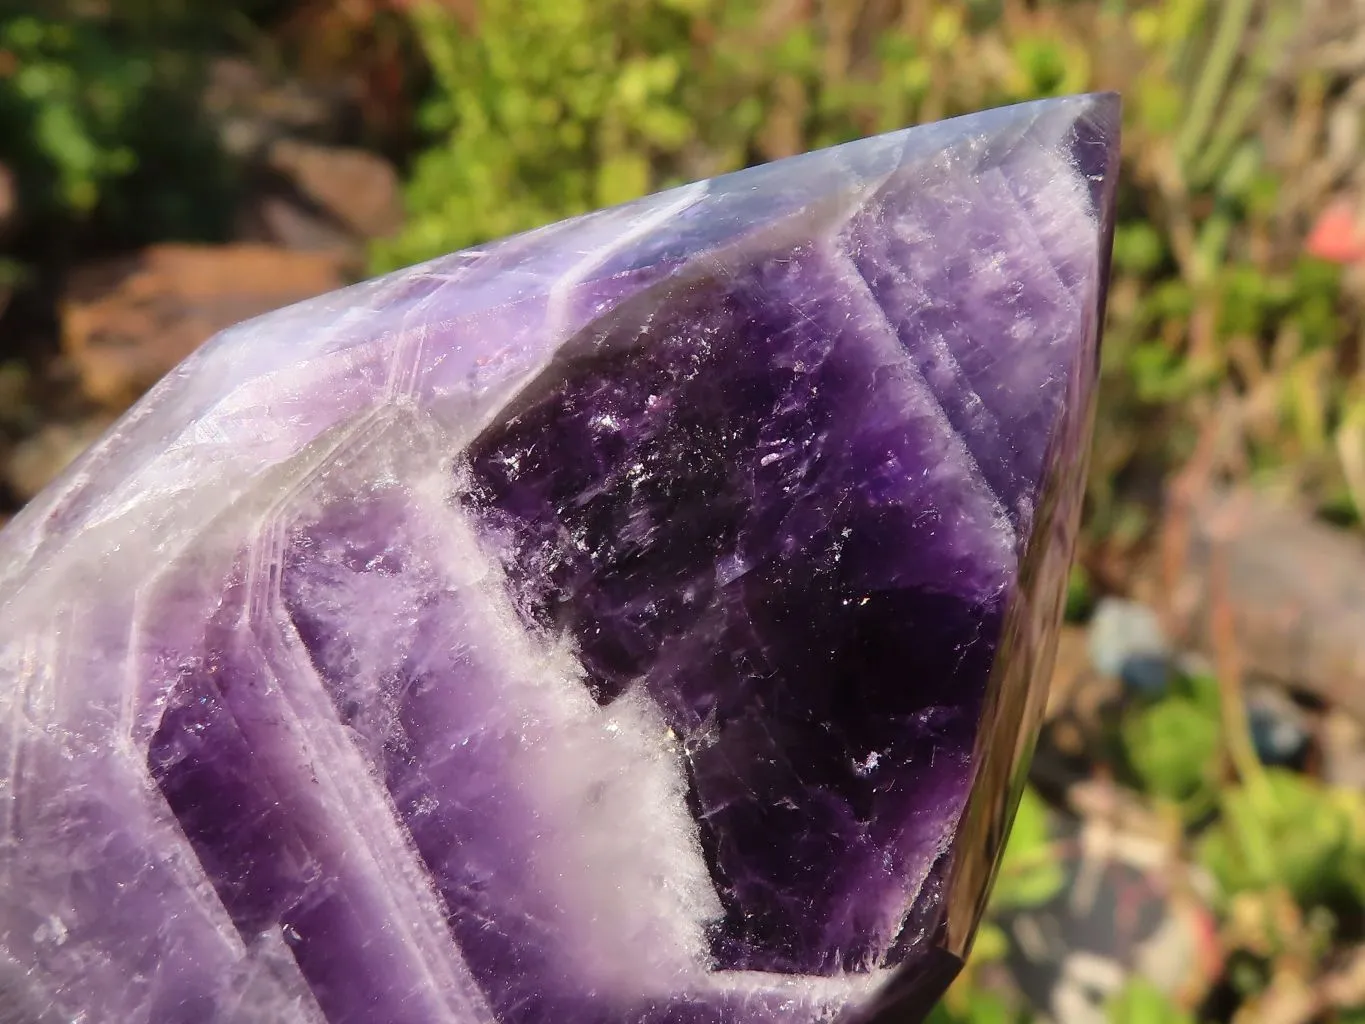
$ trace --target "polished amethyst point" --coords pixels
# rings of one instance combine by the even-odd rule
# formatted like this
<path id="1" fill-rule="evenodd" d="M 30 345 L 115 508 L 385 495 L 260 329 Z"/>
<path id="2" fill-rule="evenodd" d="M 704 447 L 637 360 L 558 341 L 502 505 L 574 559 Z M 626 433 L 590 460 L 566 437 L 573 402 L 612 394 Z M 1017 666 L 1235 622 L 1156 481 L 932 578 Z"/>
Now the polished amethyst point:
<path id="1" fill-rule="evenodd" d="M 1110 95 L 1040 101 L 871 139 L 693 185 L 428 263 L 237 326 L 182 364 L 0 537 L 0 997 L 31 1018 L 133 1024 L 793 1024 L 915 1015 L 941 991 L 971 939 L 1036 719 L 1078 513 L 1110 239 L 1119 103 Z"/>

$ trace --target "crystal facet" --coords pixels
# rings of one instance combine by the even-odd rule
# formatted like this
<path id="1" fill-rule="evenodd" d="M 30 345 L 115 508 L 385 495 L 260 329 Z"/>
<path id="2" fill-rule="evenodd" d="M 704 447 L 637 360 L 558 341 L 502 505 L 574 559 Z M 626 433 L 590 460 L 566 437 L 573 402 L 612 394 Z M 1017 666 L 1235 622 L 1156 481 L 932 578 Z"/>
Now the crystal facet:
<path id="1" fill-rule="evenodd" d="M 44 1019 L 141 1024 L 799 1024 L 919 1013 L 939 994 L 971 942 L 1037 717 L 1078 516 L 1112 221 L 1119 101 L 1102 94 L 1019 105 L 852 143 L 667 192 L 363 283 L 227 330 L 172 373 L 0 536 L 0 996 Z"/>

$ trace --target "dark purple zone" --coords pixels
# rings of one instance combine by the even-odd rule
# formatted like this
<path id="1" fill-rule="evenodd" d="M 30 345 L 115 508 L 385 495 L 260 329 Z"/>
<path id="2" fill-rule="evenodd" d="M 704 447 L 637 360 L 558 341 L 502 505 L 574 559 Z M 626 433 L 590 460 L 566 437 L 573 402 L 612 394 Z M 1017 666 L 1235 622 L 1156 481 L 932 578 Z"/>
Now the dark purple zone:
<path id="1" fill-rule="evenodd" d="M 725 968 L 814 973 L 856 969 L 875 959 L 873 918 L 884 911 L 886 860 L 914 850 L 917 807 L 931 806 L 944 784 L 962 776 L 1000 623 L 1000 602 L 977 603 L 951 591 L 942 523 L 934 507 L 904 500 L 909 467 L 924 464 L 922 428 L 903 416 L 904 384 L 845 315 L 821 258 L 795 250 L 734 280 L 701 284 L 688 302 L 641 328 L 627 320 L 551 370 L 511 421 L 486 433 L 468 455 L 475 483 L 467 501 L 504 542 L 503 561 L 524 615 L 538 629 L 572 635 L 598 701 L 606 704 L 630 687 L 645 686 L 686 743 L 694 809 L 727 917 L 712 939 L 717 963 Z"/>
<path id="2" fill-rule="evenodd" d="M 971 566 L 933 494 L 909 486 L 936 449 L 923 417 L 907 414 L 908 365 L 894 365 L 849 312 L 837 269 L 812 251 L 797 249 L 744 270 L 675 289 L 665 302 L 648 295 L 577 340 L 461 460 L 462 504 L 482 525 L 529 628 L 574 639 L 595 700 L 607 705 L 628 689 L 645 688 L 684 741 L 692 807 L 725 915 L 710 937 L 719 968 L 825 974 L 865 968 L 883 954 L 882 922 L 905 879 L 940 853 L 947 805 L 962 791 L 1006 596 L 1001 589 L 953 585 Z M 208 624 L 203 657 L 188 665 L 149 751 L 149 766 L 246 940 L 270 929 L 327 940 L 298 943 L 295 954 L 330 1021 L 407 1021 L 372 965 L 360 904 L 312 869 L 318 835 L 294 819 L 259 758 L 261 722 L 270 717 L 250 637 L 240 635 L 231 594 L 220 621 Z M 508 1022 L 617 1020 L 612 1011 L 585 1012 L 586 994 L 539 984 L 560 939 L 499 918 L 460 863 L 463 837 L 488 837 L 500 796 L 495 789 L 443 809 L 439 829 L 413 827 L 413 737 L 428 717 L 417 705 L 470 685 L 428 665 L 403 667 L 389 681 L 380 769 L 446 904 L 452 929 L 493 1008 Z M 1009 498 L 1036 488 L 1038 468 L 1016 453 L 976 453 L 985 470 Z M 338 661 L 327 647 L 339 643 L 300 606 L 288 607 L 320 670 Z M 726 1020 L 722 1007 L 664 1012 L 659 1020 Z M 354 524 L 355 572 L 368 572 L 363 521 Z M 517 872 L 526 852 L 508 848 L 505 871 Z M 452 628 L 434 606 L 423 629 Z M 337 696 L 343 718 L 364 712 Z"/>

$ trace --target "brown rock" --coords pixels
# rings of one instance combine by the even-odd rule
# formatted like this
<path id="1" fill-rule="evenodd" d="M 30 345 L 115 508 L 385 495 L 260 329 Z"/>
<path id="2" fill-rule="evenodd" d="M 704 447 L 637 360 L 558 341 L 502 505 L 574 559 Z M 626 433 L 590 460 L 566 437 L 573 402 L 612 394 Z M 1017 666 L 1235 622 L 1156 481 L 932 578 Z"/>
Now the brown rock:
<path id="1" fill-rule="evenodd" d="M 1365 725 L 1343 712 L 1334 709 L 1325 714 L 1319 733 L 1323 757 L 1321 769 L 1322 777 L 1330 784 L 1347 788 L 1365 789 Z"/>
<path id="2" fill-rule="evenodd" d="M 235 237 L 240 241 L 256 242 L 299 251 L 332 252 L 345 257 L 350 265 L 358 269 L 364 267 L 364 248 L 352 234 L 325 215 L 310 209 L 293 196 L 273 194 L 264 192 L 248 196 L 238 212 Z"/>
<path id="3" fill-rule="evenodd" d="M 398 174 L 392 165 L 380 156 L 363 150 L 315 145 L 294 139 L 279 139 L 270 148 L 267 160 L 269 168 L 289 180 L 303 196 L 348 230 L 363 239 L 381 238 L 394 233 L 402 223 L 402 206 Z"/>
<path id="4" fill-rule="evenodd" d="M 0 237 L 4 237 L 14 225 L 19 211 L 18 190 L 18 184 L 12 171 L 4 164 L 0 162 Z"/>
<path id="5" fill-rule="evenodd" d="M 0 162 L 0 243 L 8 240 L 18 220 L 19 208 L 18 184 L 14 174 L 6 164 Z M 0 315 L 4 312 L 12 295 L 17 278 L 17 265 L 0 253 Z"/>
<path id="6" fill-rule="evenodd" d="M 1365 722 L 1365 541 L 1359 534 L 1326 525 L 1290 502 L 1251 490 L 1209 491 L 1192 497 L 1184 513 L 1186 542 L 1177 566 L 1150 570 L 1150 577 L 1160 577 L 1169 610 L 1181 638 L 1218 661 L 1219 648 L 1232 651 L 1242 673 L 1278 682 L 1311 695 Z"/>
<path id="7" fill-rule="evenodd" d="M 84 392 L 95 401 L 115 409 L 127 405 L 217 331 L 249 318 L 341 286 L 344 282 L 339 258 L 335 254 L 296 252 L 256 244 L 209 247 L 161 244 L 132 255 L 78 269 L 69 280 L 61 308 L 64 351 L 78 372 Z"/>
<path id="8" fill-rule="evenodd" d="M 275 139 L 291 133 L 305 132 L 312 136 L 337 137 L 349 119 L 348 110 L 355 104 L 354 87 L 341 82 L 325 85 L 293 79 L 276 80 L 251 61 L 238 58 L 220 58 L 208 65 L 206 86 L 201 100 L 204 112 L 217 127 L 221 143 L 228 152 L 238 157 L 255 158 Z"/>

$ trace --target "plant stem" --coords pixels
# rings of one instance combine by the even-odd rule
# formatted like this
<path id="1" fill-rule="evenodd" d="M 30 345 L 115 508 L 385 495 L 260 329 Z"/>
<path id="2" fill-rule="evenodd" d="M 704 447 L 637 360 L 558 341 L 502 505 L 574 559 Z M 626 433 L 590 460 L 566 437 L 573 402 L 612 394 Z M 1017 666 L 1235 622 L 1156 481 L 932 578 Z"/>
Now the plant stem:
<path id="1" fill-rule="evenodd" d="M 1205 140 L 1213 121 L 1219 101 L 1224 93 L 1252 12 L 1254 0 L 1224 0 L 1214 38 L 1193 91 L 1189 110 L 1177 143 L 1177 152 L 1182 166 L 1187 167 Z"/>
<path id="2" fill-rule="evenodd" d="M 1215 541 L 1210 558 L 1210 615 L 1212 619 L 1212 637 L 1220 689 L 1221 706 L 1227 752 L 1234 769 L 1255 805 L 1261 808 L 1270 797 L 1267 775 L 1252 742 L 1232 604 L 1228 590 L 1228 576 L 1224 545 Z"/>

